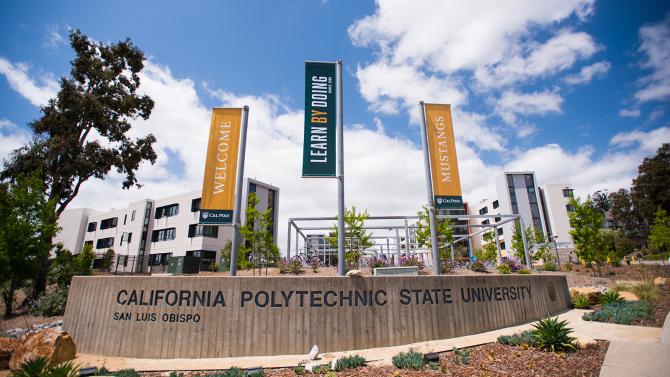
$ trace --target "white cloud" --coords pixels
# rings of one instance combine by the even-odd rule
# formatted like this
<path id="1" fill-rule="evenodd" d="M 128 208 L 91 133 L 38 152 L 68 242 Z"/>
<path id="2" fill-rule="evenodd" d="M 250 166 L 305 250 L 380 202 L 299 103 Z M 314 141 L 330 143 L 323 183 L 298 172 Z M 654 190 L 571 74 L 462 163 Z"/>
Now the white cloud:
<path id="1" fill-rule="evenodd" d="M 546 91 L 525 93 L 519 93 L 515 91 L 506 91 L 497 102 L 497 111 L 505 121 L 513 125 L 517 123 L 517 114 L 528 115 L 543 115 L 547 113 L 560 113 L 563 99 L 557 92 Z"/>
<path id="2" fill-rule="evenodd" d="M 21 63 L 14 64 L 5 58 L 0 57 L 0 74 L 3 74 L 12 88 L 36 106 L 45 106 L 51 98 L 55 97 L 59 89 L 59 84 L 51 75 L 44 75 L 38 80 L 31 78 L 28 74 L 28 65 Z"/>
<path id="3" fill-rule="evenodd" d="M 574 65 L 577 60 L 590 57 L 600 49 L 590 35 L 584 32 L 574 32 L 570 30 L 561 30 L 558 34 L 550 39 L 545 44 L 532 43 L 526 57 L 522 54 L 516 54 L 497 65 L 491 66 L 485 66 L 477 69 L 476 76 L 483 85 L 498 87 L 536 77 L 549 76 L 568 69 Z"/>
<path id="4" fill-rule="evenodd" d="M 640 131 L 623 132 L 615 135 L 610 141 L 610 145 L 621 148 L 626 148 L 635 147 L 642 151 L 650 154 L 655 153 L 662 143 L 670 142 L 670 127 L 662 127 L 648 132 Z"/>
<path id="5" fill-rule="evenodd" d="M 640 109 L 620 109 L 619 111 L 619 115 L 622 117 L 627 117 L 636 118 L 640 116 Z"/>
<path id="6" fill-rule="evenodd" d="M 651 71 L 651 73 L 640 80 L 640 83 L 643 87 L 635 93 L 636 100 L 640 103 L 664 100 L 670 97 L 670 64 L 667 63 L 670 61 L 670 16 L 667 16 L 663 22 L 644 26 L 639 31 L 639 35 L 642 42 L 638 51 L 646 55 L 646 60 L 642 63 L 642 67 Z"/>
<path id="7" fill-rule="evenodd" d="M 8 156 L 14 150 L 28 143 L 31 138 L 31 133 L 26 129 L 20 127 L 6 119 L 0 119 L 0 160 Z"/>
<path id="8" fill-rule="evenodd" d="M 601 61 L 588 66 L 582 67 L 579 73 L 565 77 L 564 81 L 570 84 L 585 84 L 590 82 L 595 77 L 601 77 L 607 74 L 611 66 L 609 62 L 605 61 Z"/>
<path id="9" fill-rule="evenodd" d="M 63 23 L 55 23 L 47 25 L 45 34 L 42 46 L 48 53 L 56 50 L 62 45 L 68 45 L 68 39 L 61 34 L 61 30 L 65 31 L 70 30 L 69 26 Z"/>

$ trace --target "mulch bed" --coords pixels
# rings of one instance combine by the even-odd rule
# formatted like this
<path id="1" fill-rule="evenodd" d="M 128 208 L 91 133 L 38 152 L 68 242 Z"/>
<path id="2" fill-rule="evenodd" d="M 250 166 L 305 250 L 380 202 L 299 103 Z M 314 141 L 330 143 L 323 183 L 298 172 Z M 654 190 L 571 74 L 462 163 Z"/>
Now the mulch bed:
<path id="1" fill-rule="evenodd" d="M 556 353 L 541 351 L 533 348 L 525 349 L 521 347 L 509 346 L 494 343 L 468 348 L 469 356 L 469 361 L 468 365 L 458 364 L 452 351 L 441 354 L 438 370 L 432 370 L 427 367 L 419 371 L 402 370 L 391 366 L 379 367 L 368 366 L 339 372 L 328 372 L 336 376 L 343 377 L 368 376 L 468 376 L 521 376 L 546 377 L 575 376 L 598 376 L 608 347 L 608 341 L 598 341 L 597 347 L 569 353 Z M 279 369 L 277 370 L 265 370 L 265 375 L 269 377 L 289 377 L 296 376 L 292 369 Z M 190 372 L 184 376 L 208 375 L 204 373 Z M 142 376 L 159 376 L 160 374 L 147 374 Z"/>

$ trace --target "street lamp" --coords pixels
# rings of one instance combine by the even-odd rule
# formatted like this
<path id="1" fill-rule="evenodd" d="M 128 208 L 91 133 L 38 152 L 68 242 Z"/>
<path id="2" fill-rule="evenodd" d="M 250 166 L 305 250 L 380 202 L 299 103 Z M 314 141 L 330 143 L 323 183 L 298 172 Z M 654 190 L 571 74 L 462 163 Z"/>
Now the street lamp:
<path id="1" fill-rule="evenodd" d="M 553 235 L 555 236 L 551 236 L 551 240 L 554 242 L 555 250 L 557 261 L 557 266 L 560 271 L 561 266 L 560 265 L 560 260 L 557 245 L 557 241 L 558 235 Z"/>

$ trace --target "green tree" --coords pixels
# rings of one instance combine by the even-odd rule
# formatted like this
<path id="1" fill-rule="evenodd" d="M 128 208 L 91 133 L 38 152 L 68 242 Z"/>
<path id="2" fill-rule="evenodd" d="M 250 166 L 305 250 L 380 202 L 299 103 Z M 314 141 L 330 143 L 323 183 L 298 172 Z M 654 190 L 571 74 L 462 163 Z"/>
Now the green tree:
<path id="1" fill-rule="evenodd" d="M 421 210 L 417 213 L 419 217 L 419 221 L 417 222 L 416 235 L 416 243 L 421 247 L 432 248 L 431 237 L 430 233 L 429 210 L 427 206 L 423 206 Z M 440 219 L 436 217 L 435 219 L 437 228 L 438 246 L 438 251 L 440 255 L 444 255 L 449 252 L 448 247 L 453 241 L 453 229 L 449 220 L 449 218 Z"/>
<path id="2" fill-rule="evenodd" d="M 113 168 L 124 177 L 122 187 L 126 189 L 139 185 L 136 172 L 143 161 L 155 162 L 156 154 L 153 148 L 155 138 L 152 134 L 135 139 L 129 137 L 132 121 L 139 118 L 148 119 L 155 103 L 148 96 L 139 94 L 140 79 L 139 74 L 143 67 L 144 54 L 128 40 L 112 44 L 92 41 L 77 30 L 70 32 L 70 43 L 76 55 L 71 64 L 70 78 L 60 78 L 60 92 L 41 109 L 42 117 L 29 124 L 35 135 L 29 144 L 14 151 L 6 162 L 0 178 L 14 180 L 21 175 L 39 171 L 43 173 L 44 192 L 48 202 L 54 202 L 57 218 L 78 194 L 83 184 L 91 178 L 103 179 Z M 36 276 L 34 295 L 45 289 L 48 260 L 46 255 L 34 272 Z"/>
<path id="3" fill-rule="evenodd" d="M 663 252 L 670 251 L 670 217 L 665 210 L 659 208 L 656 213 L 655 219 L 650 231 L 649 240 L 650 246 L 658 252 Z"/>
<path id="4" fill-rule="evenodd" d="M 12 182 L 0 184 L 0 263 L 0 281 L 5 308 L 5 316 L 11 316 L 15 291 L 34 275 L 35 269 L 39 268 L 42 260 L 48 259 L 52 245 L 49 241 L 58 230 L 55 220 L 54 201 L 48 201 L 44 194 L 43 183 L 37 173 L 29 177 L 20 175 Z"/>
<path id="5" fill-rule="evenodd" d="M 358 213 L 355 206 L 350 209 L 346 208 L 344 216 L 345 226 L 345 232 L 344 236 L 345 242 L 345 260 L 348 264 L 348 268 L 353 268 L 357 266 L 364 251 L 373 245 L 370 234 L 365 231 L 364 226 L 365 221 L 369 216 L 367 210 Z M 338 245 L 338 225 L 334 223 L 332 229 L 327 238 L 331 246 L 336 249 Z"/>
<path id="6" fill-rule="evenodd" d="M 648 231 L 648 227 L 643 216 L 634 204 L 629 190 L 623 188 L 609 194 L 610 208 L 610 214 L 617 228 L 622 230 L 624 236 L 635 242 L 641 246 L 643 240 Z"/>
<path id="7" fill-rule="evenodd" d="M 610 195 L 609 197 L 606 190 L 599 190 L 591 195 L 591 199 L 594 207 L 604 214 L 610 210 L 611 206 Z"/>
<path id="8" fill-rule="evenodd" d="M 569 232 L 574 242 L 577 256 L 589 265 L 595 262 L 598 272 L 602 277 L 602 272 L 601 268 L 607 259 L 609 251 L 607 244 L 607 240 L 601 231 L 604 215 L 592 205 L 589 198 L 582 204 L 579 199 L 572 198 L 569 204 L 574 207 L 574 211 L 568 212 L 570 226 L 573 229 Z"/>
<path id="9" fill-rule="evenodd" d="M 484 233 L 482 237 L 486 244 L 482 246 L 482 248 L 474 251 L 474 254 L 479 260 L 493 262 L 497 262 L 497 248 L 495 240 L 495 235 L 493 230 L 488 232 Z"/>
<path id="10" fill-rule="evenodd" d="M 274 242 L 271 230 L 273 225 L 273 220 L 272 209 L 270 208 L 263 212 L 260 212 L 257 207 L 259 200 L 255 193 L 250 193 L 248 199 L 247 207 L 245 211 L 245 225 L 240 227 L 240 233 L 243 238 L 243 241 L 240 250 L 243 256 L 252 255 L 256 261 L 265 260 L 266 263 L 275 264 L 279 257 L 279 250 Z M 256 262 L 259 267 L 261 265 Z"/>
<path id="11" fill-rule="evenodd" d="M 220 250 L 220 261 L 219 265 L 221 270 L 227 270 L 230 266 L 232 247 L 232 241 L 228 240 Z M 237 266 L 240 270 L 242 267 L 240 263 L 243 258 L 238 257 Z"/>
<path id="12" fill-rule="evenodd" d="M 114 249 L 110 248 L 105 252 L 102 263 L 102 268 L 106 269 L 110 269 L 111 265 L 112 266 L 115 255 Z"/>
<path id="13" fill-rule="evenodd" d="M 515 227 L 514 232 L 512 236 L 512 250 L 514 251 L 514 255 L 523 263 L 525 263 L 525 254 L 523 244 L 523 238 L 521 232 L 520 222 L 517 220 L 515 223 Z M 531 251 L 534 247 L 536 243 L 535 239 L 535 235 L 530 226 L 526 228 L 526 244 L 528 252 L 531 253 Z"/>
<path id="14" fill-rule="evenodd" d="M 93 252 L 93 248 L 91 244 L 86 244 L 82 249 L 82 251 L 73 258 L 73 265 L 74 275 L 88 276 L 92 274 L 92 265 L 95 258 L 95 253 Z"/>
<path id="15" fill-rule="evenodd" d="M 666 211 L 670 211 L 670 143 L 664 143 L 657 151 L 656 155 L 650 158 L 645 158 L 643 162 L 638 168 L 638 175 L 633 181 L 631 189 L 631 197 L 636 209 L 641 213 L 647 224 L 652 224 L 656 213 L 659 208 Z M 647 236 L 646 232 L 643 236 Z"/>

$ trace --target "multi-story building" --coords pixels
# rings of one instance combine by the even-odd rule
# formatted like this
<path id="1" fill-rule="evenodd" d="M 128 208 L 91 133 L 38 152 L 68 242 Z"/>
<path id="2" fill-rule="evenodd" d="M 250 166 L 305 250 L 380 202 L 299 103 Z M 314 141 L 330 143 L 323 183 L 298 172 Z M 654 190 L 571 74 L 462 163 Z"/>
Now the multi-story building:
<path id="1" fill-rule="evenodd" d="M 495 232 L 497 232 L 497 238 L 501 251 L 506 250 L 507 245 L 510 241 L 505 238 L 504 229 L 503 227 L 496 227 L 473 238 L 473 247 L 476 249 L 480 248 L 491 242 L 495 242 Z M 472 207 L 471 214 L 474 215 L 500 215 L 501 211 L 498 199 L 484 199 L 476 205 Z M 478 227 L 473 227 L 474 230 L 471 233 L 483 230 L 485 225 L 492 225 L 501 221 L 501 217 L 496 217 L 492 218 L 475 218 L 471 220 Z M 485 239 L 484 234 L 494 232 L 493 237 L 489 240 Z"/>
<path id="2" fill-rule="evenodd" d="M 539 187 L 540 196 L 542 205 L 543 215 L 546 220 L 545 225 L 545 229 L 548 241 L 552 241 L 554 237 L 557 244 L 560 244 L 565 247 L 572 247 L 572 240 L 568 232 L 573 228 L 570 227 L 568 213 L 574 210 L 569 201 L 574 197 L 573 191 L 575 190 L 566 184 L 546 184 Z"/>
<path id="3" fill-rule="evenodd" d="M 59 225 L 62 229 L 53 241 L 60 242 L 75 254 L 79 253 L 85 244 L 90 244 L 97 256 L 96 263 L 100 263 L 105 252 L 109 249 L 114 250 L 115 257 L 110 270 L 119 272 L 164 271 L 170 256 L 198 256 L 201 261 L 201 269 L 207 269 L 210 264 L 220 259 L 220 251 L 228 240 L 232 239 L 232 226 L 202 225 L 198 224 L 200 205 L 200 191 L 196 191 L 155 200 L 146 199 L 131 203 L 126 207 L 103 212 L 94 211 L 86 208 L 67 210 L 58 218 Z M 279 188 L 247 177 L 243 191 L 244 203 L 248 203 L 250 193 L 255 193 L 259 201 L 257 208 L 261 213 L 271 208 L 274 220 L 270 230 L 276 243 L 277 231 Z M 244 209 L 241 213 L 242 222 L 246 222 Z"/>

